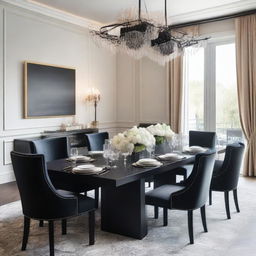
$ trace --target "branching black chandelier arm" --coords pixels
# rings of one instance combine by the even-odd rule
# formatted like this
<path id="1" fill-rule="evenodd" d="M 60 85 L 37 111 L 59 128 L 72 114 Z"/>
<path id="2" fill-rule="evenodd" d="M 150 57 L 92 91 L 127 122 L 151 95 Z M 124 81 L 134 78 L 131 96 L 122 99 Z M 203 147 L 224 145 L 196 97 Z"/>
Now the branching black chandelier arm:
<path id="1" fill-rule="evenodd" d="M 98 42 L 109 47 L 113 46 L 120 50 L 125 51 L 126 53 L 138 58 L 146 55 L 162 63 L 170 60 L 176 56 L 182 53 L 184 48 L 189 46 L 198 45 L 203 41 L 210 39 L 208 38 L 201 38 L 193 36 L 189 36 L 186 32 L 174 30 L 168 25 L 167 0 L 164 0 L 164 25 L 155 24 L 151 21 L 143 17 L 141 13 L 141 0 L 138 0 L 138 15 L 137 19 L 131 20 L 127 19 L 127 21 L 106 25 L 97 30 L 91 30 L 90 32 Z M 120 31 L 116 30 L 120 28 Z"/>

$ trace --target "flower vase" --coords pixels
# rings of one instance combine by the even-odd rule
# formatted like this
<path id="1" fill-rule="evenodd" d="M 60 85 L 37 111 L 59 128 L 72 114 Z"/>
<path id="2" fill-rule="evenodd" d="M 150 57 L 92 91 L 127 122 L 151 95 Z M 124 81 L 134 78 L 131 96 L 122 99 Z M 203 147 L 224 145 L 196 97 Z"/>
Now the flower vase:
<path id="1" fill-rule="evenodd" d="M 158 154 L 163 154 L 167 153 L 167 152 L 169 148 L 168 143 L 165 138 L 162 143 L 158 144 L 155 145 L 155 153 Z"/>

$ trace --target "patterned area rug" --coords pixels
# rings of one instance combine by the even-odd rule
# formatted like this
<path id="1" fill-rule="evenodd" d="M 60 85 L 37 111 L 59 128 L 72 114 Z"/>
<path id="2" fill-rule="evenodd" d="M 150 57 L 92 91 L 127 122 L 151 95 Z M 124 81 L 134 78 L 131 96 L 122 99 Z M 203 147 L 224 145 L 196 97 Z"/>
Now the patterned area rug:
<path id="1" fill-rule="evenodd" d="M 226 219 L 223 193 L 213 193 L 213 205 L 206 208 L 208 227 L 209 233 L 203 233 L 199 209 L 194 212 L 194 226 L 195 244 L 190 246 L 189 241 L 187 227 L 187 216 L 186 212 L 178 211 L 169 211 L 169 223 L 168 227 L 162 227 L 162 211 L 160 211 L 160 215 L 158 220 L 153 219 L 153 207 L 147 206 L 148 224 L 148 235 L 142 240 L 138 240 L 101 231 L 100 228 L 100 215 L 98 210 L 96 216 L 96 242 L 94 246 L 88 246 L 88 219 L 86 215 L 68 220 L 68 234 L 64 236 L 61 233 L 61 229 L 60 222 L 55 224 L 55 256 L 80 256 L 84 255 L 89 256 L 149 256 L 154 255 L 163 256 L 167 255 L 190 256 L 214 256 L 218 255 L 233 256 L 248 256 L 255 255 L 256 247 L 255 239 L 256 235 L 256 221 L 255 217 L 256 207 L 256 179 L 241 178 L 238 193 L 238 198 L 240 203 L 241 213 L 236 213 L 232 195 L 230 195 L 231 220 Z M 42 228 L 38 228 L 38 221 L 32 221 L 27 249 L 25 252 L 20 251 L 23 226 L 23 219 L 20 201 L 0 207 L 0 256 L 27 255 L 49 255 L 47 224 Z"/>

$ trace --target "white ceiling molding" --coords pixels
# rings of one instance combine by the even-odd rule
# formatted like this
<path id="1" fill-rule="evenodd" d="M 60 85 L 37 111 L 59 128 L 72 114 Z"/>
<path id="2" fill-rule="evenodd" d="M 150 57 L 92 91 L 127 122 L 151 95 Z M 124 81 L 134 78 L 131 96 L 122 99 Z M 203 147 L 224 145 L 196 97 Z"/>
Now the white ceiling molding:
<path id="1" fill-rule="evenodd" d="M 81 17 L 72 14 L 55 8 L 50 7 L 50 6 L 39 3 L 32 0 L 0 0 L 0 3 L 4 3 L 10 5 L 16 6 L 54 18 L 77 25 L 83 27 L 87 28 L 93 26 L 102 26 L 103 24 L 99 22 Z M 168 18 L 171 24 L 176 24 L 181 23 L 214 17 L 223 16 L 221 15 L 231 14 L 239 12 L 256 8 L 256 0 L 244 0 L 222 5 L 217 7 L 204 9 L 199 11 L 189 12 L 173 16 L 171 16 Z"/>
<path id="2" fill-rule="evenodd" d="M 102 26 L 102 24 L 96 21 L 91 20 L 80 17 L 67 12 L 38 3 L 31 0 L 0 0 L 0 3 L 5 3 L 9 5 L 13 5 L 19 7 L 38 13 L 67 22 L 69 23 L 88 28 L 92 26 Z"/>
<path id="3" fill-rule="evenodd" d="M 244 11 L 254 9 L 256 8 L 256 1 L 254 0 L 244 0 L 242 1 L 241 1 L 212 8 L 205 9 L 203 10 L 186 13 L 168 17 L 169 21 L 172 25 L 182 23 L 199 20 L 204 19 L 221 16 L 225 15 L 230 14 L 238 13 Z"/>

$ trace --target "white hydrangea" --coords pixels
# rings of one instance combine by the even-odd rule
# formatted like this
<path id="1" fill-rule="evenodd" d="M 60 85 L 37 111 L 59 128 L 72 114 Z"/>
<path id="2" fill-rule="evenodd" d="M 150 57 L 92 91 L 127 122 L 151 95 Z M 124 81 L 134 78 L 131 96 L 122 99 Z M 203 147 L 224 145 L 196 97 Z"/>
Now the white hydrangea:
<path id="1" fill-rule="evenodd" d="M 113 137 L 112 141 L 111 139 L 111 144 L 117 149 L 122 152 L 132 152 L 134 148 L 134 145 L 139 144 L 143 145 L 148 149 L 152 148 L 155 144 L 155 139 L 154 137 L 147 129 L 143 128 L 139 128 L 135 126 L 134 127 L 128 130 L 123 133 L 120 133 Z"/>
<path id="2" fill-rule="evenodd" d="M 165 137 L 167 139 L 171 139 L 175 134 L 171 129 L 169 125 L 162 123 L 164 124 L 157 123 L 159 124 L 149 126 L 148 128 L 147 126 L 147 130 L 153 135 L 156 136 Z"/>

